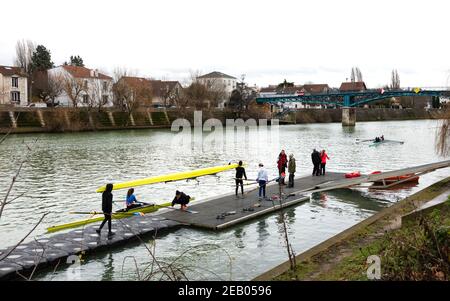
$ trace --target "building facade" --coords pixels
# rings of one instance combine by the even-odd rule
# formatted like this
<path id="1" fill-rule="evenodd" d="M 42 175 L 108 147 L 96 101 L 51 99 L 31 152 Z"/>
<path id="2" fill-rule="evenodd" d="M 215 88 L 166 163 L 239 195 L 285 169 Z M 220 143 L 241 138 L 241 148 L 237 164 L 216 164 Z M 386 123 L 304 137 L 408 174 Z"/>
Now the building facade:
<path id="1" fill-rule="evenodd" d="M 28 83 L 27 78 L 23 71 L 20 67 L 0 66 L 0 104 L 9 105 L 15 105 L 26 106 L 28 103 Z"/>
<path id="2" fill-rule="evenodd" d="M 181 84 L 177 81 L 150 80 L 150 84 L 152 88 L 153 95 L 152 100 L 153 106 L 160 107 L 170 107 L 175 105 L 175 99 L 181 95 L 183 88 Z"/>
<path id="3" fill-rule="evenodd" d="M 53 78 L 53 81 L 58 81 L 62 83 L 62 93 L 55 98 L 55 102 L 61 106 L 74 107 L 86 107 L 103 106 L 107 107 L 113 105 L 113 78 L 99 72 L 95 69 L 91 69 L 77 66 L 64 65 L 48 70 L 48 76 Z"/>
<path id="4" fill-rule="evenodd" d="M 223 98 L 219 101 L 218 106 L 220 108 L 224 108 L 229 100 L 232 92 L 237 86 L 237 79 L 234 77 L 221 72 L 215 71 L 210 73 L 197 77 L 197 81 L 202 84 L 209 88 L 213 89 L 217 91 L 223 92 Z"/>

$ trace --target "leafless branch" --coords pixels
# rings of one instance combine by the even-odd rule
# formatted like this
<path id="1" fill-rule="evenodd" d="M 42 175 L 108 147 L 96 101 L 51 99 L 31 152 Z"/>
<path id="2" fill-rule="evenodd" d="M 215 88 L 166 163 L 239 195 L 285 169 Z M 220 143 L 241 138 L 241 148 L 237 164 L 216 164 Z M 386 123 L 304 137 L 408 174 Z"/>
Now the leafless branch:
<path id="1" fill-rule="evenodd" d="M 18 246 L 22 244 L 29 235 L 37 228 L 48 214 L 48 212 L 46 213 L 44 213 L 37 223 L 34 226 L 21 240 L 4 255 L 0 258 L 0 262 L 1 261 L 8 257 Z"/>

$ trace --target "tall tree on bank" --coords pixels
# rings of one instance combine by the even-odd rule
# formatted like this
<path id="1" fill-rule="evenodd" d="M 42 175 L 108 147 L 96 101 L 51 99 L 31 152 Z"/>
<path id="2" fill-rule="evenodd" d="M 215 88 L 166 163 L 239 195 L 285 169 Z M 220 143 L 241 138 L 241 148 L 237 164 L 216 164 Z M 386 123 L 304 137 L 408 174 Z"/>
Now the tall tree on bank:
<path id="1" fill-rule="evenodd" d="M 393 69 L 391 75 L 391 80 L 390 89 L 399 89 L 400 87 L 400 78 L 397 70 L 395 69 Z"/>
<path id="2" fill-rule="evenodd" d="M 351 82 L 362 82 L 363 80 L 362 72 L 360 71 L 359 67 L 353 67 L 351 71 L 351 77 L 350 75 Z"/>
<path id="3" fill-rule="evenodd" d="M 32 56 L 36 48 L 35 43 L 29 40 L 18 40 L 16 43 L 16 56 L 14 60 L 14 65 L 23 69 L 27 76 L 28 84 L 28 103 L 31 99 L 32 95 Z"/>
<path id="4" fill-rule="evenodd" d="M 82 57 L 78 55 L 76 56 L 70 56 L 70 61 L 68 62 L 64 62 L 64 65 L 69 65 L 74 66 L 83 67 L 85 66 Z"/>
<path id="5" fill-rule="evenodd" d="M 46 47 L 42 45 L 38 45 L 33 53 L 32 58 L 32 70 L 35 71 L 44 71 L 54 67 L 54 65 L 52 61 L 51 60 L 51 56 L 50 51 L 46 49 Z"/>

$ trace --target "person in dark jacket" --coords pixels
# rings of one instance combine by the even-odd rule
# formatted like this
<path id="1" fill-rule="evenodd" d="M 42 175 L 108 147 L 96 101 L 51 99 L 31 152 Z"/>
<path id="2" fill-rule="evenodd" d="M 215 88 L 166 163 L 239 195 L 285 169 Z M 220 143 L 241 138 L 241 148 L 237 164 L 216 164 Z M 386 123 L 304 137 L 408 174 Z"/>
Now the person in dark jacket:
<path id="1" fill-rule="evenodd" d="M 281 182 L 280 181 L 280 185 L 285 185 L 284 178 L 281 178 L 281 174 L 284 173 L 285 173 L 287 165 L 287 156 L 284 150 L 282 150 L 278 157 L 277 165 Z"/>
<path id="2" fill-rule="evenodd" d="M 236 169 L 235 182 L 236 180 L 236 186 L 235 193 L 237 198 L 238 194 L 238 190 L 240 184 L 241 187 L 241 191 L 243 197 L 244 196 L 243 179 L 243 177 L 247 180 L 245 169 L 242 165 L 243 165 L 243 161 L 239 161 L 238 166 Z"/>
<path id="3" fill-rule="evenodd" d="M 106 222 L 108 222 L 108 235 L 111 236 L 116 234 L 112 232 L 111 228 L 112 220 L 111 222 L 112 216 L 113 194 L 112 195 L 113 184 L 110 183 L 106 185 L 106 189 L 105 190 L 102 194 L 102 211 L 104 215 L 104 219 L 100 226 L 100 228 L 95 231 L 99 234 L 100 234 L 102 229 Z"/>
<path id="4" fill-rule="evenodd" d="M 320 170 L 321 162 L 321 157 L 319 152 L 315 149 L 314 149 L 311 155 L 312 162 L 314 166 L 312 175 L 315 176 L 319 176 L 321 172 Z"/>
<path id="5" fill-rule="evenodd" d="M 172 202 L 172 207 L 176 204 L 180 204 L 181 206 L 181 210 L 185 210 L 187 209 L 187 205 L 189 202 L 191 198 L 189 195 L 187 195 L 184 193 L 177 190 L 176 193 L 176 195 Z"/>
<path id="6" fill-rule="evenodd" d="M 296 162 L 293 154 L 290 154 L 289 159 L 288 166 L 289 180 L 287 188 L 293 188 L 294 186 L 294 178 L 296 170 Z"/>

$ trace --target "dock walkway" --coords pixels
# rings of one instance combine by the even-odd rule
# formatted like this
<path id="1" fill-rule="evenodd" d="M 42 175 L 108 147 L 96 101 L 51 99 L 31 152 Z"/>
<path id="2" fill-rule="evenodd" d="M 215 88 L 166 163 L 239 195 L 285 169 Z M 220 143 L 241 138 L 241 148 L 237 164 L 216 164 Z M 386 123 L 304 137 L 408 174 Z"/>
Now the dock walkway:
<path id="1" fill-rule="evenodd" d="M 244 193 L 244 199 L 240 194 L 237 199 L 234 194 L 229 194 L 200 203 L 192 203 L 188 209 L 197 213 L 183 212 L 179 210 L 173 210 L 160 214 L 164 218 L 182 223 L 190 226 L 215 230 L 219 230 L 257 217 L 280 209 L 280 204 L 276 197 L 273 202 L 271 197 L 279 195 L 279 186 L 277 182 L 269 184 L 266 188 L 266 194 L 267 200 L 258 201 L 258 188 L 247 188 L 250 186 L 244 186 L 248 191 Z M 325 176 L 306 176 L 297 178 L 294 182 L 294 188 L 288 188 L 282 185 L 282 193 L 286 196 L 282 203 L 282 207 L 288 207 L 309 200 L 309 196 L 303 194 L 299 194 L 290 196 L 290 194 L 299 190 L 305 190 L 314 189 L 316 186 L 335 181 L 345 178 L 343 173 L 328 172 Z M 225 215 L 223 219 L 217 219 L 221 215 Z M 244 210 L 251 207 L 252 211 Z M 226 215 L 231 212 L 232 214 Z"/>
<path id="2" fill-rule="evenodd" d="M 98 227 L 98 223 L 68 232 L 42 237 L 28 243 L 21 244 L 12 251 L 13 247 L 4 249 L 0 249 L 0 280 L 6 280 L 12 278 L 17 278 L 18 273 L 25 276 L 35 269 L 38 270 L 47 267 L 51 267 L 56 265 L 65 266 L 68 257 L 72 255 L 76 255 L 82 252 L 86 254 L 108 249 L 111 247 L 121 245 L 142 236 L 157 235 L 162 232 L 181 226 L 178 222 L 167 220 L 162 217 L 151 215 L 144 216 L 134 216 L 126 219 L 112 220 L 112 227 L 115 235 L 108 237 L 107 232 L 107 225 L 99 236 L 95 231 Z"/>

